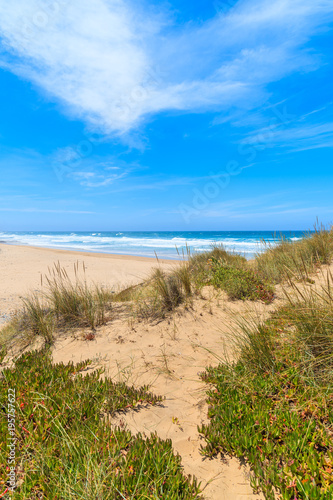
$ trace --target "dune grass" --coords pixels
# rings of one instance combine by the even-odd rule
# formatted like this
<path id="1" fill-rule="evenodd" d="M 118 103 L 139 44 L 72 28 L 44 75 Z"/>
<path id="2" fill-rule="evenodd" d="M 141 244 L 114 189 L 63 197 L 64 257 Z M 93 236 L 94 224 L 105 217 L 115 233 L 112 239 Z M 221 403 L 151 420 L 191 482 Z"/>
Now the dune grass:
<path id="1" fill-rule="evenodd" d="M 58 321 L 69 324 L 88 326 L 94 329 L 95 327 L 105 323 L 106 316 L 106 312 L 111 309 L 111 292 L 96 284 L 89 288 L 85 278 L 85 268 L 83 263 L 82 269 L 84 276 L 80 276 L 78 262 L 74 266 L 74 280 L 71 280 L 66 270 L 58 263 L 53 267 L 45 278 L 46 284 L 46 288 L 44 295 L 50 306 Z"/>
<path id="2" fill-rule="evenodd" d="M 53 341 L 53 336 L 55 325 L 55 319 L 53 313 L 48 304 L 42 302 L 42 299 L 36 293 L 28 297 L 23 299 L 24 311 L 19 321 L 21 324 L 21 328 L 30 332 L 32 337 L 38 336 L 42 336 L 47 344 L 51 344 Z"/>
<path id="3" fill-rule="evenodd" d="M 198 290 L 207 285 L 213 285 L 215 288 L 225 290 L 230 300 L 261 300 L 266 303 L 270 303 L 274 297 L 274 292 L 273 288 L 267 280 L 260 277 L 257 273 L 242 255 L 232 252 L 227 251 L 222 245 L 214 245 L 210 251 L 189 255 L 185 275 L 189 283 L 188 288 Z"/>
<path id="4" fill-rule="evenodd" d="M 25 345 L 32 343 L 36 337 L 40 337 L 48 344 L 52 344 L 58 332 L 78 327 L 85 327 L 90 328 L 94 331 L 97 327 L 106 323 L 112 316 L 112 309 L 113 295 L 111 291 L 96 284 L 88 286 L 85 276 L 84 263 L 80 272 L 78 263 L 74 264 L 74 279 L 70 278 L 66 270 L 58 263 L 49 270 L 49 274 L 44 277 L 44 282 L 41 293 L 34 293 L 22 299 L 23 308 L 17 312 L 13 319 L 1 331 L 0 341 L 4 344 L 15 343 Z"/>
<path id="5" fill-rule="evenodd" d="M 309 275 L 315 271 L 319 266 L 331 263 L 333 256 L 333 227 L 326 228 L 317 223 L 314 228 L 314 232 L 308 232 L 304 234 L 304 238 L 298 241 L 288 240 L 282 236 L 276 240 L 273 244 L 269 244 L 263 241 L 265 251 L 257 255 L 255 261 L 255 267 L 259 275 L 263 278 L 273 283 L 281 283 L 291 276 L 297 280 L 306 281 L 310 279 Z"/>
<path id="6" fill-rule="evenodd" d="M 186 307 L 190 307 L 192 297 L 195 292 L 195 288 L 190 274 L 186 267 L 186 262 L 178 267 L 172 272 L 166 273 L 159 268 L 155 268 L 145 286 L 136 289 L 135 293 L 131 294 L 132 306 L 132 312 L 137 319 L 160 321 L 173 312 L 182 304 Z"/>
<path id="7" fill-rule="evenodd" d="M 89 361 L 73 364 L 53 363 L 48 349 L 23 354 L 12 367 L 3 369 L 0 392 L 3 410 L 0 415 L 0 431 L 5 443 L 9 435 L 8 423 L 15 409 L 15 459 L 17 488 L 9 497 L 14 499 L 57 499 L 70 500 L 74 498 L 104 500 L 160 498 L 165 499 L 199 499 L 199 489 L 197 483 L 183 474 L 179 455 L 174 455 L 170 440 L 163 441 L 155 435 L 146 438 L 140 434 L 133 435 L 122 427 L 112 427 L 110 419 L 115 413 L 132 408 L 139 408 L 141 404 L 155 405 L 161 402 L 161 398 L 150 393 L 147 387 L 136 388 L 113 382 L 108 378 L 101 378 L 101 370 L 84 373 L 89 369 Z M 0 446 L 0 496 L 9 496 L 7 463 L 9 450 L 6 446 Z M 12 392 L 8 400 L 8 389 L 15 389 L 14 403 Z"/>
<path id="8" fill-rule="evenodd" d="M 97 285 L 89 286 L 78 265 L 74 265 L 74 281 L 58 262 L 44 279 L 43 293 L 23 299 L 24 309 L 6 329 L 29 339 L 41 336 L 47 345 L 43 350 L 23 354 L 13 366 L 2 370 L 1 401 L 6 400 L 8 388 L 15 387 L 16 395 L 17 478 L 19 487 L 11 498 L 88 499 L 200 498 L 197 482 L 183 475 L 179 456 L 174 455 L 170 441 L 162 441 L 156 436 L 134 436 L 122 428 L 112 428 L 108 417 L 142 403 L 157 404 L 162 400 L 150 393 L 147 387 L 136 389 L 101 377 L 101 371 L 83 374 L 89 367 L 89 361 L 77 365 L 53 364 L 48 348 L 59 329 L 81 326 L 94 329 L 111 319 L 115 302 L 124 302 L 137 318 L 161 320 L 182 306 L 190 307 L 194 296 L 207 284 L 225 290 L 230 299 L 260 300 L 269 304 L 274 298 L 273 283 L 288 282 L 289 288 L 285 303 L 266 322 L 242 320 L 232 339 L 239 361 L 209 368 L 201 377 L 213 386 L 208 393 L 210 423 L 198 429 L 207 442 L 201 451 L 208 456 L 227 453 L 246 460 L 253 469 L 252 484 L 255 490 L 261 489 L 269 500 L 275 499 L 278 493 L 285 500 L 333 498 L 333 277 L 328 273 L 322 288 L 311 287 L 311 273 L 321 265 L 330 263 L 333 255 L 333 232 L 320 227 L 297 242 L 281 241 L 256 258 L 254 264 L 248 264 L 245 258 L 218 246 L 205 253 L 188 256 L 168 274 L 157 267 L 147 281 L 115 294 Z M 0 485 L 7 488 L 6 448 L 0 447 Z M 8 432 L 7 413 L 3 412 L 0 421 L 2 435 Z M 164 369 L 171 372 L 166 363 Z"/>
<path id="9" fill-rule="evenodd" d="M 196 481 L 184 476 L 179 456 L 173 453 L 171 442 L 161 440 L 155 435 L 147 438 L 110 425 L 110 416 L 141 404 L 158 404 L 162 399 L 150 393 L 147 387 L 133 388 L 101 377 L 101 371 L 82 373 L 89 369 L 89 361 L 77 364 L 53 364 L 48 348 L 59 330 L 80 326 L 94 330 L 112 317 L 115 304 L 122 301 L 136 318 L 160 320 L 178 310 L 180 306 L 190 307 L 194 296 L 207 284 L 225 290 L 230 299 L 251 299 L 270 303 L 274 296 L 273 283 L 289 282 L 285 303 L 266 322 L 242 320 L 232 339 L 239 361 L 208 368 L 201 377 L 213 387 L 208 393 L 210 423 L 198 428 L 207 443 L 202 450 L 203 455 L 230 454 L 246 460 L 253 469 L 252 484 L 255 490 L 261 489 L 268 500 L 273 500 L 277 494 L 284 500 L 333 498 L 333 277 L 328 273 L 322 288 L 312 287 L 311 273 L 321 265 L 330 263 L 333 256 L 333 231 L 320 227 L 300 241 L 290 242 L 282 239 L 277 246 L 270 247 L 251 264 L 243 257 L 218 246 L 203 254 L 189 255 L 168 274 L 157 267 L 146 282 L 115 294 L 97 285 L 89 286 L 76 263 L 73 281 L 58 262 L 44 279 L 43 293 L 23 299 L 24 309 L 4 331 L 9 337 L 18 334 L 29 340 L 39 336 L 45 340 L 46 348 L 21 355 L 12 367 L 3 369 L 0 389 L 1 401 L 6 401 L 9 388 L 16 388 L 17 479 L 18 487 L 12 498 L 82 499 L 199 499 L 199 488 Z M 7 450 L 0 446 L 0 494 L 8 488 Z M 9 431 L 6 409 L 0 416 L 0 429 L 3 436 Z M 163 370 L 171 376 L 172 372 L 162 351 Z"/>
<path id="10" fill-rule="evenodd" d="M 111 320 L 115 303 L 127 304 L 128 313 L 139 319 L 158 321 L 163 319 L 182 305 L 186 308 L 191 307 L 193 298 L 205 286 L 210 284 L 225 290 L 231 299 L 263 300 L 266 304 L 272 301 L 274 296 L 273 287 L 250 268 L 245 258 L 235 253 L 226 251 L 222 245 L 212 247 L 211 251 L 192 255 L 188 251 L 171 271 L 165 273 L 159 266 L 154 270 L 149 278 L 142 283 L 114 293 L 96 284 L 88 286 L 85 274 L 85 265 L 80 270 L 78 262 L 74 266 L 74 278 L 70 278 L 68 272 L 57 262 L 43 279 L 43 290 L 39 295 L 33 294 L 23 299 L 24 308 L 7 328 L 8 335 L 15 338 L 21 337 L 30 341 L 36 336 L 41 336 L 49 345 L 54 339 L 58 330 L 79 327 L 88 327 L 93 330 Z M 2 338 L 7 334 L 3 331 Z"/>
<path id="11" fill-rule="evenodd" d="M 199 294 L 201 289 L 207 285 L 214 285 L 222 289 L 222 283 L 218 283 L 217 270 L 218 266 L 226 266 L 236 273 L 252 277 L 253 272 L 247 270 L 247 260 L 240 255 L 226 251 L 222 245 L 212 246 L 211 251 L 191 255 L 188 249 L 181 255 L 182 259 L 170 272 L 163 272 L 160 267 L 156 268 L 144 286 L 132 288 L 127 295 L 120 291 L 120 296 L 132 300 L 135 305 L 134 310 L 137 317 L 147 319 L 159 320 L 163 319 L 182 305 L 187 309 L 191 307 L 195 296 Z M 240 293 L 231 298 L 243 298 L 242 292 L 244 287 L 240 284 Z M 262 299 L 259 295 L 252 294 L 254 299 Z M 258 279 L 254 285 L 259 285 Z M 232 276 L 230 282 L 235 280 Z M 211 263 L 216 263 L 215 268 Z"/>
<path id="12" fill-rule="evenodd" d="M 333 497 L 333 313 L 332 276 L 328 273 L 325 284 L 320 289 L 306 285 L 293 284 L 292 290 L 286 294 L 287 302 L 275 312 L 271 318 L 263 323 L 253 320 L 252 325 L 248 319 L 240 322 L 240 330 L 233 332 L 234 346 L 239 358 L 236 363 L 224 363 L 215 368 L 210 368 L 201 376 L 214 387 L 208 393 L 210 423 L 199 428 L 206 441 L 202 452 L 210 457 L 220 453 L 231 454 L 247 461 L 253 470 L 252 484 L 255 490 L 261 489 L 267 499 L 281 498 L 286 500 L 303 499 L 323 500 Z"/>

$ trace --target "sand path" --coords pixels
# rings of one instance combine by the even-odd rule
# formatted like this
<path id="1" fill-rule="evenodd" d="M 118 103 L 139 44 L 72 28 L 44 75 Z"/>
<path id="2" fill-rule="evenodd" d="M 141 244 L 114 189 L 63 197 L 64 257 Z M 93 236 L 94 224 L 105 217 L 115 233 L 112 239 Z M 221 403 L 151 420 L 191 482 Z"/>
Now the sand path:
<path id="1" fill-rule="evenodd" d="M 125 318 L 112 322 L 99 330 L 95 340 L 91 341 L 83 341 L 79 338 L 83 331 L 77 331 L 78 339 L 66 338 L 57 340 L 53 353 L 55 361 L 78 361 L 89 358 L 94 361 L 93 366 L 104 366 L 109 376 L 136 385 L 149 384 L 152 391 L 165 397 L 162 407 L 149 407 L 136 412 L 130 411 L 114 420 L 113 425 L 125 425 L 134 433 L 140 432 L 147 434 L 154 431 L 163 439 L 171 439 L 175 450 L 181 455 L 185 473 L 193 475 L 201 482 L 204 498 L 211 500 L 238 500 L 264 498 L 253 494 L 249 479 L 249 468 L 240 465 L 239 460 L 227 458 L 205 459 L 200 453 L 200 449 L 204 442 L 199 435 L 197 426 L 208 422 L 206 396 L 207 385 L 201 381 L 200 374 L 209 364 L 216 365 L 225 352 L 232 356 L 232 349 L 226 333 L 238 315 L 254 315 L 253 303 L 229 303 L 221 293 L 219 297 L 211 290 L 206 290 L 206 297 L 195 300 L 192 309 L 180 313 L 155 325 L 147 322 L 137 323 Z M 255 314 L 266 315 L 272 310 L 272 306 L 257 305 Z"/>

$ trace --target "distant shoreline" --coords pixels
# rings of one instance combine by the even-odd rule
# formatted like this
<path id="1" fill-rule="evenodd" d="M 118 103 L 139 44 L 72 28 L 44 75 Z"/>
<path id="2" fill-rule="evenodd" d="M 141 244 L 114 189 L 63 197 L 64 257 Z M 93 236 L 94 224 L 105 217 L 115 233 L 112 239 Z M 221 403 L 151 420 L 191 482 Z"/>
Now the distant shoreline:
<path id="1" fill-rule="evenodd" d="M 154 263 L 158 265 L 158 262 L 163 263 L 177 262 L 181 259 L 175 259 L 171 257 L 167 257 L 159 258 L 157 253 L 157 258 L 132 254 L 121 254 L 105 252 L 99 252 L 92 250 L 87 251 L 53 247 L 35 246 L 27 244 L 25 245 L 9 242 L 4 241 L 0 241 L 0 251 L 3 244 L 7 247 L 13 247 L 27 249 L 31 249 L 43 251 L 48 252 L 58 252 L 63 255 L 73 255 L 77 254 L 81 256 L 94 256 L 100 258 L 107 258 L 125 260 L 134 260 Z"/>
<path id="2" fill-rule="evenodd" d="M 222 245 L 227 251 L 241 254 L 249 260 L 254 258 L 257 253 L 261 253 L 264 249 L 263 241 L 270 245 L 274 245 L 281 235 L 288 240 L 297 240 L 305 237 L 302 231 L 277 233 L 262 231 L 210 231 L 202 232 L 196 231 L 150 232 L 76 232 L 63 231 L 57 232 L 0 232 L 0 243 L 33 248 L 42 248 L 96 255 L 113 255 L 119 257 L 129 257 L 151 259 L 155 260 L 156 258 L 169 261 L 177 261 L 190 254 L 200 253 L 206 251 L 210 251 L 213 246 Z"/>
<path id="3" fill-rule="evenodd" d="M 177 261 L 137 256 L 75 251 L 32 246 L 0 243 L 0 270 L 1 274 L 0 287 L 0 318 L 7 319 L 9 314 L 13 314 L 17 308 L 22 307 L 22 297 L 41 290 L 44 277 L 49 274 L 55 263 L 59 263 L 73 279 L 75 275 L 73 267 L 78 265 L 79 272 L 82 276 L 84 267 L 85 280 L 91 285 L 96 283 L 115 290 L 137 284 L 149 278 L 153 269 L 159 266 L 164 270 L 170 270 Z"/>

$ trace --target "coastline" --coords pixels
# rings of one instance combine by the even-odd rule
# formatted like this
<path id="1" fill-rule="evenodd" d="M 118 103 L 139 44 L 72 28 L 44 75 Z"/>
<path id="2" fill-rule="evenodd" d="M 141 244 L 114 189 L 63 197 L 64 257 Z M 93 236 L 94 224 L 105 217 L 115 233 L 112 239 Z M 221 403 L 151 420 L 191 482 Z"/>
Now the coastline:
<path id="1" fill-rule="evenodd" d="M 14 311 L 22 305 L 22 297 L 30 293 L 39 291 L 42 287 L 41 283 L 42 277 L 46 275 L 55 262 L 59 262 L 66 270 L 70 276 L 74 276 L 74 264 L 78 262 L 81 270 L 83 262 L 86 270 L 85 275 L 87 282 L 91 284 L 96 283 L 113 288 L 135 285 L 147 278 L 154 267 L 160 266 L 164 269 L 170 268 L 178 262 L 174 260 L 160 259 L 137 256 L 86 252 L 20 245 L 0 243 L 0 270 L 2 278 L 0 282 L 0 324 L 4 322 Z"/>
<path id="2" fill-rule="evenodd" d="M 262 241 L 274 246 L 279 236 L 273 231 L 173 231 L 113 232 L 104 231 L 100 232 L 38 232 L 34 231 L 28 232 L 0 232 L 0 244 L 4 244 L 78 252 L 90 254 L 101 254 L 136 257 L 156 258 L 155 251 L 159 259 L 166 260 L 179 260 L 189 252 L 193 254 L 204 251 L 210 251 L 212 247 L 222 245 L 227 251 L 239 253 L 249 260 L 266 248 Z M 284 238 L 291 241 L 302 239 L 304 235 L 303 231 L 285 232 L 279 234 Z"/>
<path id="3" fill-rule="evenodd" d="M 49 252 L 56 252 L 63 255 L 68 254 L 77 254 L 81 256 L 95 256 L 101 258 L 107 258 L 125 260 L 133 260 L 149 262 L 153 263 L 157 263 L 157 258 L 153 257 L 139 256 L 141 255 L 123 254 L 112 253 L 89 251 L 73 250 L 62 248 L 46 247 L 30 245 L 24 245 L 2 241 L 0 241 L 0 252 L 3 247 L 12 247 L 26 249 L 26 248 L 44 251 Z M 165 263 L 176 262 L 181 259 L 158 258 L 159 263 Z"/>

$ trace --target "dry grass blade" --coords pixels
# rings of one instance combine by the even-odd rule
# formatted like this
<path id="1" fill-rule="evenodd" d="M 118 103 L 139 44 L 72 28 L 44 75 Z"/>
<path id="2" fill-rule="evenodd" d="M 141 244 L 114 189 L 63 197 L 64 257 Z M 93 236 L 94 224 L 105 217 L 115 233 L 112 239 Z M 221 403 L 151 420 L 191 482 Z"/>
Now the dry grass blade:
<path id="1" fill-rule="evenodd" d="M 38 296 L 35 294 L 27 298 L 23 299 L 23 303 L 25 309 L 22 317 L 21 322 L 25 323 L 25 328 L 29 331 L 33 337 L 41 335 L 47 344 L 51 344 L 53 341 L 53 336 L 55 324 L 53 313 L 46 304 L 43 304 Z"/>
<path id="2" fill-rule="evenodd" d="M 283 290 L 288 301 L 288 305 L 286 310 L 289 317 L 290 317 L 295 329 L 294 333 L 295 341 L 301 361 L 304 370 L 319 383 L 322 380 L 330 380 L 333 384 L 333 307 L 332 284 L 332 274 L 328 271 L 325 280 L 321 286 L 315 286 L 297 285 L 290 279 L 291 291 Z"/>
<path id="3" fill-rule="evenodd" d="M 264 241 L 262 243 L 265 249 L 263 253 L 257 255 L 255 264 L 258 271 L 262 276 L 271 281 L 276 283 L 284 281 L 291 275 L 297 280 L 313 282 L 308 276 L 318 267 L 323 264 L 329 264 L 333 257 L 333 230 L 331 226 L 327 229 L 323 226 L 317 223 L 313 232 L 304 233 L 304 239 L 297 241 L 288 240 L 282 235 L 271 244 Z"/>
<path id="4" fill-rule="evenodd" d="M 98 285 L 91 287 L 88 286 L 84 275 L 80 278 L 79 269 L 79 263 L 74 263 L 74 271 L 75 281 L 71 280 L 66 270 L 57 263 L 46 278 L 47 287 L 45 294 L 58 319 L 70 323 L 88 325 L 93 329 L 100 325 L 105 323 L 106 317 L 106 310 L 111 309 L 111 293 Z M 86 270 L 83 264 L 83 272 Z"/>
<path id="5" fill-rule="evenodd" d="M 19 311 L 1 334 L 1 339 L 7 346 L 20 344 L 28 346 L 36 336 L 41 336 L 48 345 L 54 341 L 55 333 L 69 327 L 83 326 L 94 329 L 109 320 L 112 309 L 112 292 L 96 284 L 88 286 L 85 276 L 80 277 L 80 270 L 78 262 L 74 264 L 74 280 L 70 279 L 68 272 L 58 262 L 49 271 L 48 275 L 44 277 L 44 290 L 39 295 L 33 294 L 23 299 L 24 310 Z M 82 268 L 84 273 L 85 267 L 83 263 Z"/>

